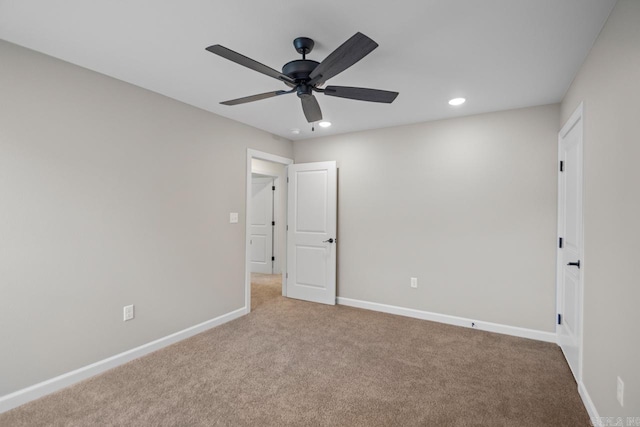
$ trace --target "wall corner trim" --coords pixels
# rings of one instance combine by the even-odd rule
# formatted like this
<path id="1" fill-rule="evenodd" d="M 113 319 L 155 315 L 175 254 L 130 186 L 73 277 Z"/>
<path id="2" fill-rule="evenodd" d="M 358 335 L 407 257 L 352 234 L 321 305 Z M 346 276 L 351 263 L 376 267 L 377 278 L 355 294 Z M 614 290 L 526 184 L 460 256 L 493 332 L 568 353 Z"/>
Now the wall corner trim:
<path id="1" fill-rule="evenodd" d="M 442 314 L 419 310 L 347 298 L 337 297 L 337 303 L 342 305 L 409 317 L 480 330 L 536 340 L 546 342 L 557 343 L 557 338 L 556 333 L 505 325 Z"/>
<path id="2" fill-rule="evenodd" d="M 590 418 L 592 425 L 596 427 L 604 426 L 604 420 L 600 418 L 595 406 L 588 393 L 585 385 L 583 381 L 578 382 L 578 391 L 581 398 Z"/>
<path id="3" fill-rule="evenodd" d="M 243 307 L 233 311 L 145 344 L 72 371 L 0 397 L 0 413 L 2 413 L 39 398 L 62 389 L 106 371 L 190 337 L 238 318 L 248 313 L 247 307 Z"/>

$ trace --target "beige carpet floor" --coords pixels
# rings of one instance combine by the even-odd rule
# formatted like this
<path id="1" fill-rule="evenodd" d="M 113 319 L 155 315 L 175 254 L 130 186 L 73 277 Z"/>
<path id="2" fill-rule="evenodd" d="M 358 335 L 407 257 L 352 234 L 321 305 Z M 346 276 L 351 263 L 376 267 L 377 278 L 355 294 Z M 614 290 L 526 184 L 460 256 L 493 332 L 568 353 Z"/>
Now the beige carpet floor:
<path id="1" fill-rule="evenodd" d="M 327 306 L 283 298 L 277 278 L 256 274 L 252 293 L 254 310 L 248 315 L 63 390 L 0 415 L 0 426 L 68 425 L 73 426 L 113 425 L 129 426 L 471 426 L 589 426 L 589 421 L 568 367 L 558 347 L 551 344 L 341 306 Z"/>

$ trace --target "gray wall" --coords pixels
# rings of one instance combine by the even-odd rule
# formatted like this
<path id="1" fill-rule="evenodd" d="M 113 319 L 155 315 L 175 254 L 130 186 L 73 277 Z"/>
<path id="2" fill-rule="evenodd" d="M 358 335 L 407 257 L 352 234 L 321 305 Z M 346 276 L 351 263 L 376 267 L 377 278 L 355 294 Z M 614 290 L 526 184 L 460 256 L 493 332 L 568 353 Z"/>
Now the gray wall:
<path id="1" fill-rule="evenodd" d="M 0 41 L 0 344 L 0 396 L 97 361 L 244 306 L 244 223 L 246 152 L 248 147 L 292 158 L 291 142 L 85 69 Z M 136 320 L 122 322 L 123 305 L 136 305 Z M 239 224 L 228 224 L 231 211 L 240 213 Z"/>
<path id="2" fill-rule="evenodd" d="M 557 134 L 559 127 L 559 105 L 551 105 L 302 141 L 294 143 L 295 163 L 337 159 L 339 170 L 339 256 L 338 295 L 343 297 L 416 309 L 550 332 L 554 331 L 555 305 L 555 254 L 557 187 Z M 411 276 L 418 277 L 418 289 L 409 288 Z"/>
<path id="3" fill-rule="evenodd" d="M 640 107 L 640 0 L 619 0 L 595 44 L 562 103 L 562 123 L 566 121 L 581 101 L 584 101 L 584 221 L 585 235 L 584 290 L 584 355 L 583 380 L 600 416 L 640 416 L 640 333 L 637 328 L 640 323 L 640 194 L 638 187 L 640 180 Z M 625 404 L 622 409 L 616 400 L 616 378 L 619 374 L 625 384 Z"/>

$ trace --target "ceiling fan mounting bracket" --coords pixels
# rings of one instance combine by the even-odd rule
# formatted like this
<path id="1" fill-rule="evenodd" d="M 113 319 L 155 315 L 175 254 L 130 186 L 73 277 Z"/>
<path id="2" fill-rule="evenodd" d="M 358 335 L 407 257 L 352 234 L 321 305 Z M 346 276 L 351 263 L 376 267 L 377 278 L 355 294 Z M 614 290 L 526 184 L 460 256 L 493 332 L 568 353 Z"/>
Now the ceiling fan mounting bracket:
<path id="1" fill-rule="evenodd" d="M 304 60 L 304 56 L 312 51 L 315 43 L 312 39 L 305 37 L 299 37 L 293 40 L 293 44 L 295 48 L 298 53 L 303 55 Z"/>

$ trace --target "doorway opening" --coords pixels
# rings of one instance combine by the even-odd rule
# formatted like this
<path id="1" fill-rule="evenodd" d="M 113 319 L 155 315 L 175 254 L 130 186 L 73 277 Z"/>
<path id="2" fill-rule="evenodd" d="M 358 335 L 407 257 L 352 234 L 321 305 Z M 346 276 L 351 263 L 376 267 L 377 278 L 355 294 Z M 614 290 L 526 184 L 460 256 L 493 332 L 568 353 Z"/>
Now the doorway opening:
<path id="1" fill-rule="evenodd" d="M 252 274 L 256 283 L 269 282 L 272 286 L 279 281 L 281 285 L 281 294 L 286 296 L 286 248 L 287 200 L 286 167 L 294 162 L 291 159 L 255 150 L 247 149 L 246 198 L 245 285 L 245 308 L 247 313 L 251 312 Z"/>

